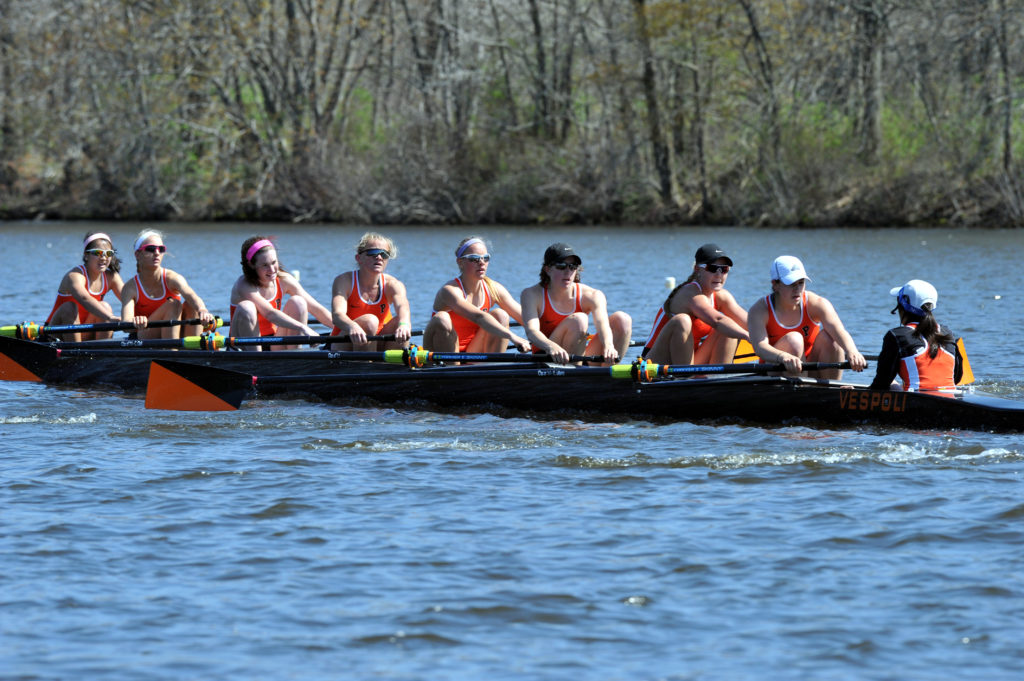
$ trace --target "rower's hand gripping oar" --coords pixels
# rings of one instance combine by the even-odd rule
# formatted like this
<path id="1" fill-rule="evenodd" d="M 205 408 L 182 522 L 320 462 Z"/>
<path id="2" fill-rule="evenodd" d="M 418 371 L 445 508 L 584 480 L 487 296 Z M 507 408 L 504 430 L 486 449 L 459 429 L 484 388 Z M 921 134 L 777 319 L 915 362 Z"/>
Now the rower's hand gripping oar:
<path id="1" fill-rule="evenodd" d="M 136 328 L 133 322 L 121 321 L 117 322 L 103 322 L 86 324 L 54 325 L 39 324 L 32 322 L 23 322 L 19 324 L 0 327 L 0 336 L 10 337 L 25 340 L 37 340 L 49 334 L 106 331 L 130 331 Z M 200 318 L 181 320 L 156 320 L 148 323 L 147 328 L 158 328 L 185 325 L 199 325 L 203 323 Z M 210 329 L 223 327 L 223 320 L 219 317 L 215 317 Z"/>

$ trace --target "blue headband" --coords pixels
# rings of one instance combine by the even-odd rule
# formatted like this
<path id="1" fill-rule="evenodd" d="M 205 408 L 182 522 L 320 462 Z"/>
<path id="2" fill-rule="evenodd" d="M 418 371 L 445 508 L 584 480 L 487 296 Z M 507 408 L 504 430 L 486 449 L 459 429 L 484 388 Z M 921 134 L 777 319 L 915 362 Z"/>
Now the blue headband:
<path id="1" fill-rule="evenodd" d="M 476 238 L 471 238 L 460 246 L 457 250 L 456 253 L 457 258 L 462 256 L 465 252 L 469 246 L 479 243 L 483 243 L 482 239 Z"/>

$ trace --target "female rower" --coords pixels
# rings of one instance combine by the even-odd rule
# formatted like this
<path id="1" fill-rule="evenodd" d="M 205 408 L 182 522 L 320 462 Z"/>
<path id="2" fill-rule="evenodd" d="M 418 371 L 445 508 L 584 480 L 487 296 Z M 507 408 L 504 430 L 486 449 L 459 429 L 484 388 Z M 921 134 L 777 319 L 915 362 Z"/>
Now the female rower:
<path id="1" fill-rule="evenodd" d="M 606 364 L 613 364 L 624 356 L 629 345 L 632 326 L 631 318 L 621 310 L 609 315 L 604 294 L 599 290 L 580 283 L 581 259 L 567 243 L 556 243 L 546 249 L 539 283 L 522 291 L 521 302 L 524 327 L 535 352 L 546 353 L 556 362 L 567 363 L 572 354 L 602 355 Z M 592 315 L 596 329 L 595 337 L 588 336 L 588 315 Z"/>
<path id="2" fill-rule="evenodd" d="M 281 268 L 275 244 L 265 236 L 255 236 L 244 241 L 241 248 L 242 274 L 233 285 L 230 300 L 230 312 L 231 316 L 230 335 L 234 337 L 305 335 L 312 336 L 318 334 L 307 324 L 310 313 L 329 328 L 332 324 L 330 312 L 309 294 L 290 273 Z M 270 349 L 292 349 L 298 346 L 273 345 Z M 246 346 L 250 349 L 261 350 L 261 346 Z M 284 295 L 290 296 L 284 303 Z"/>
<path id="3" fill-rule="evenodd" d="M 201 299 L 192 289 L 182 275 L 161 266 L 166 249 L 161 232 L 147 228 L 138 235 L 133 247 L 138 274 L 126 283 L 121 291 L 122 319 L 134 321 L 139 339 L 156 338 L 178 338 L 182 333 L 186 336 L 198 335 L 204 326 L 212 323 L 214 318 Z M 190 319 L 199 318 L 203 325 L 189 325 L 182 329 L 178 326 L 171 326 L 155 329 L 147 329 L 148 321 Z"/>
<path id="4" fill-rule="evenodd" d="M 877 362 L 876 375 L 871 385 L 871 389 L 880 390 L 895 389 L 894 380 L 898 375 L 904 391 L 923 391 L 947 389 L 954 387 L 963 375 L 963 360 L 951 330 L 941 328 L 931 312 L 937 305 L 937 291 L 930 283 L 920 280 L 911 280 L 901 287 L 893 288 L 890 292 L 898 301 L 892 313 L 899 312 L 900 326 L 889 330 L 884 336 L 882 349 Z"/>
<path id="5" fill-rule="evenodd" d="M 524 352 L 529 351 L 529 342 L 509 330 L 510 318 L 522 323 L 522 314 L 520 305 L 501 284 L 487 276 L 490 255 L 483 240 L 478 237 L 469 237 L 461 241 L 455 251 L 456 262 L 460 275 L 443 286 L 435 296 L 434 313 L 424 330 L 423 347 L 431 351 L 485 353 L 504 352 L 510 342 Z"/>
<path id="6" fill-rule="evenodd" d="M 747 313 L 724 287 L 733 262 L 717 244 L 710 243 L 702 246 L 696 251 L 693 271 L 686 281 L 673 289 L 656 315 L 652 330 L 642 354 L 656 364 L 712 364 L 731 363 L 739 340 L 750 340 L 747 331 Z"/>
<path id="7" fill-rule="evenodd" d="M 835 363 L 848 359 L 853 371 L 863 371 L 866 362 L 829 301 L 805 288 L 809 280 L 800 259 L 785 255 L 775 259 L 770 270 L 772 292 L 755 303 L 748 311 L 748 325 L 750 341 L 756 353 L 764 362 L 785 364 L 787 373 L 801 373 L 803 361 Z M 839 379 L 842 375 L 842 369 L 832 369 L 808 373 L 816 378 Z"/>
<path id="8" fill-rule="evenodd" d="M 67 272 L 61 280 L 53 307 L 45 324 L 60 325 L 88 324 L 119 321 L 120 317 L 114 315 L 111 305 L 103 299 L 110 290 L 116 296 L 120 296 L 124 283 L 119 273 L 120 264 L 109 236 L 102 232 L 88 231 L 83 242 L 83 263 Z M 61 334 L 62 339 L 75 341 L 111 338 L 113 331 Z"/>
<path id="9" fill-rule="evenodd" d="M 337 276 L 332 285 L 332 301 L 333 335 L 350 335 L 351 342 L 334 344 L 334 349 L 379 350 L 378 342 L 366 340 L 368 335 L 394 334 L 396 341 L 383 344 L 386 349 L 407 348 L 411 333 L 411 314 L 405 287 L 398 279 L 384 272 L 390 259 L 397 256 L 397 249 L 391 239 L 369 231 L 361 237 L 356 249 L 357 269 Z"/>

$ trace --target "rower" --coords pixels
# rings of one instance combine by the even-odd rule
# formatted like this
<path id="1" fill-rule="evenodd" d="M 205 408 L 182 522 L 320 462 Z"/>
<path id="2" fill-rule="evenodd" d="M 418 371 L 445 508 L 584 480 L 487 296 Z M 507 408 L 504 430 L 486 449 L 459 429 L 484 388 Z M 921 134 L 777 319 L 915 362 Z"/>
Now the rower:
<path id="1" fill-rule="evenodd" d="M 119 297 L 125 284 L 119 273 L 120 265 L 110 237 L 102 232 L 90 231 L 84 236 L 82 263 L 67 272 L 59 284 L 56 299 L 46 322 L 55 326 L 109 322 L 121 320 L 113 312 L 111 305 L 103 299 L 110 290 Z M 61 334 L 62 339 L 70 341 L 92 340 L 112 337 L 113 331 Z"/>
<path id="2" fill-rule="evenodd" d="M 439 352 L 457 352 L 488 353 L 505 352 L 510 342 L 523 352 L 529 351 L 529 341 L 509 330 L 510 318 L 521 324 L 523 320 L 520 304 L 504 286 L 487 275 L 491 256 L 483 239 L 475 236 L 463 239 L 455 250 L 456 264 L 460 275 L 443 285 L 435 296 L 433 315 L 424 330 L 423 347 L 427 350 Z"/>
<path id="3" fill-rule="evenodd" d="M 709 242 L 696 250 L 692 273 L 683 284 L 674 287 L 656 314 L 653 326 L 643 351 L 643 357 L 657 364 L 683 365 L 696 364 L 720 364 L 732 361 L 739 340 L 749 340 L 747 330 L 747 312 L 724 287 L 733 262 L 719 246 Z"/>
<path id="4" fill-rule="evenodd" d="M 203 327 L 213 323 L 214 319 L 202 300 L 189 285 L 184 276 L 172 270 L 162 267 L 162 262 L 167 249 L 161 232 L 151 229 L 143 229 L 134 242 L 133 250 L 137 265 L 137 275 L 126 283 L 121 292 L 122 319 L 134 321 L 139 339 L 158 338 L 178 338 L 181 332 L 185 336 L 198 336 Z M 188 319 L 199 318 L 202 325 L 178 326 L 174 325 L 156 329 L 146 329 L 148 321 Z"/>
<path id="5" fill-rule="evenodd" d="M 853 371 L 863 371 L 866 363 L 829 300 L 806 289 L 806 283 L 810 280 L 801 261 L 794 256 L 782 255 L 773 261 L 770 271 L 772 292 L 755 303 L 748 311 L 748 325 L 750 341 L 757 355 L 764 362 L 785 364 L 787 373 L 799 374 L 804 361 L 834 363 L 848 359 Z M 841 368 L 807 373 L 813 378 L 840 379 L 842 374 Z"/>
<path id="6" fill-rule="evenodd" d="M 231 324 L 229 333 L 231 337 L 318 335 L 308 324 L 310 313 L 323 324 L 331 326 L 331 313 L 302 287 L 297 278 L 281 267 L 276 246 L 268 237 L 255 236 L 244 240 L 241 249 L 242 275 L 235 282 L 231 290 L 230 303 Z M 270 345 L 271 350 L 297 349 L 295 345 Z M 262 350 L 259 344 L 245 347 L 251 350 Z"/>
<path id="7" fill-rule="evenodd" d="M 891 313 L 899 313 L 900 326 L 890 329 L 883 338 L 883 346 L 876 365 L 876 375 L 870 387 L 877 390 L 900 389 L 894 380 L 899 376 L 904 391 L 932 391 L 954 388 L 963 377 L 963 357 L 951 331 L 940 326 L 932 313 L 937 304 L 937 290 L 928 282 L 921 280 L 911 280 L 901 287 L 891 288 L 890 295 L 895 296 L 897 302 Z"/>
<path id="8" fill-rule="evenodd" d="M 602 355 L 606 365 L 614 364 L 625 355 L 630 342 L 632 320 L 626 312 L 618 311 L 608 315 L 605 295 L 599 290 L 581 283 L 582 261 L 571 246 L 565 243 L 554 243 L 545 250 L 539 283 L 522 291 L 521 302 L 524 328 L 535 352 L 546 353 L 556 362 L 568 363 L 570 355 Z M 588 336 L 588 315 L 592 315 L 596 331 L 594 337 Z"/>
<path id="9" fill-rule="evenodd" d="M 349 335 L 352 342 L 333 344 L 332 349 L 365 351 L 407 348 L 411 335 L 411 311 L 404 284 L 396 278 L 384 272 L 390 260 L 397 257 L 397 249 L 391 239 L 375 232 L 366 232 L 356 246 L 355 258 L 358 269 L 338 275 L 332 284 L 332 335 Z M 367 340 L 367 335 L 395 335 L 395 341 L 384 343 Z"/>

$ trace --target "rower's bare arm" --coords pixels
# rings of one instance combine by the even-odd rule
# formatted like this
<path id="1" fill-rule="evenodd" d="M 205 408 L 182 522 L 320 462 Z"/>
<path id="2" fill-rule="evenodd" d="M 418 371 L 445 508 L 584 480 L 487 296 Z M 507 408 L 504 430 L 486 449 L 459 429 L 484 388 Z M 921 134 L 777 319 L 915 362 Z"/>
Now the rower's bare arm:
<path id="1" fill-rule="evenodd" d="M 332 316 L 330 311 L 304 289 L 298 281 L 288 273 L 283 271 L 278 273 L 278 278 L 283 284 L 282 289 L 284 293 L 288 295 L 302 298 L 307 303 L 307 308 L 313 317 L 325 325 L 330 327 L 332 323 Z"/>
<path id="2" fill-rule="evenodd" d="M 721 291 L 717 294 L 722 305 L 725 310 L 716 309 L 704 294 L 692 297 L 690 312 L 706 323 L 713 329 L 729 337 L 738 339 L 749 340 L 749 336 L 745 327 L 746 319 L 746 312 L 741 310 L 744 327 L 727 313 L 732 311 L 726 305 L 725 292 Z M 733 306 L 738 308 L 733 299 Z"/>
<path id="3" fill-rule="evenodd" d="M 568 363 L 569 353 L 563 348 L 551 340 L 541 331 L 539 318 L 543 307 L 543 288 L 536 285 L 523 290 L 520 299 L 523 318 L 523 327 L 529 340 L 535 347 L 548 354 L 556 361 L 562 363 Z"/>
<path id="4" fill-rule="evenodd" d="M 111 290 L 118 299 L 120 299 L 125 283 L 119 273 L 108 273 L 108 281 Z"/>
<path id="5" fill-rule="evenodd" d="M 460 290 L 453 286 L 446 286 L 444 292 L 438 297 L 444 296 L 444 307 L 439 309 L 447 309 L 469 320 L 491 335 L 507 339 L 520 350 L 525 352 L 529 350 L 529 341 L 513 332 L 501 324 L 490 312 L 482 310 L 472 304 L 462 295 Z M 515 308 L 520 321 L 522 317 L 518 303 L 516 303 Z M 500 306 L 500 294 L 492 288 L 495 297 Z"/>
<path id="6" fill-rule="evenodd" d="M 521 325 L 524 324 L 522 308 L 520 304 L 508 291 L 504 286 L 499 283 L 491 280 L 492 290 L 497 300 L 499 307 L 509 314 L 509 316 Z"/>
<path id="7" fill-rule="evenodd" d="M 747 318 L 749 339 L 754 350 L 758 357 L 766 362 L 773 363 L 785 362 L 789 360 L 795 359 L 797 365 L 801 364 L 799 359 L 777 349 L 770 344 L 767 332 L 768 312 L 763 300 L 759 300 L 749 309 Z M 795 366 L 794 370 L 799 371 L 799 366 Z"/>
<path id="8" fill-rule="evenodd" d="M 726 291 L 721 291 L 719 294 L 723 312 L 742 329 L 744 335 L 735 337 L 749 340 L 748 325 L 748 317 L 747 310 L 740 306 L 732 295 Z"/>
<path id="9" fill-rule="evenodd" d="M 189 285 L 183 276 L 171 270 L 165 270 L 167 274 L 167 282 L 170 288 L 174 290 L 178 290 L 182 295 L 185 301 L 191 305 L 204 323 L 213 322 L 213 316 L 206 307 L 204 302 L 198 295 Z"/>
<path id="10" fill-rule="evenodd" d="M 602 344 L 605 360 L 611 362 L 617 362 L 619 358 L 617 349 L 615 348 L 613 336 L 608 317 L 606 298 L 602 291 L 589 287 L 585 287 L 581 296 L 581 305 L 584 311 L 592 315 L 597 335 Z"/>
<path id="11" fill-rule="evenodd" d="M 385 274 L 385 289 L 392 303 L 398 323 L 395 332 L 396 341 L 401 342 L 408 341 L 411 337 L 411 309 L 404 284 L 396 278 Z"/>
<path id="12" fill-rule="evenodd" d="M 850 364 L 850 368 L 855 371 L 862 371 L 866 366 L 866 360 L 857 348 L 855 342 L 842 323 L 831 302 L 824 298 L 815 294 L 808 293 L 807 298 L 808 310 L 811 315 L 812 320 L 816 318 L 820 321 L 822 327 L 839 345 L 843 349 Z"/>
<path id="13" fill-rule="evenodd" d="M 87 278 L 78 271 L 72 271 L 67 276 L 67 282 L 70 288 L 71 296 L 89 312 L 94 316 L 104 321 L 118 321 L 117 317 L 107 312 L 105 308 L 94 298 L 88 293 L 88 283 Z M 81 323 L 85 320 L 79 320 Z"/>
<path id="14" fill-rule="evenodd" d="M 137 295 L 137 289 L 136 280 L 133 278 L 123 287 L 121 295 L 121 319 L 127 321 L 132 321 L 137 329 L 145 328 L 148 323 L 148 318 L 144 316 L 135 316 L 135 299 Z"/>

